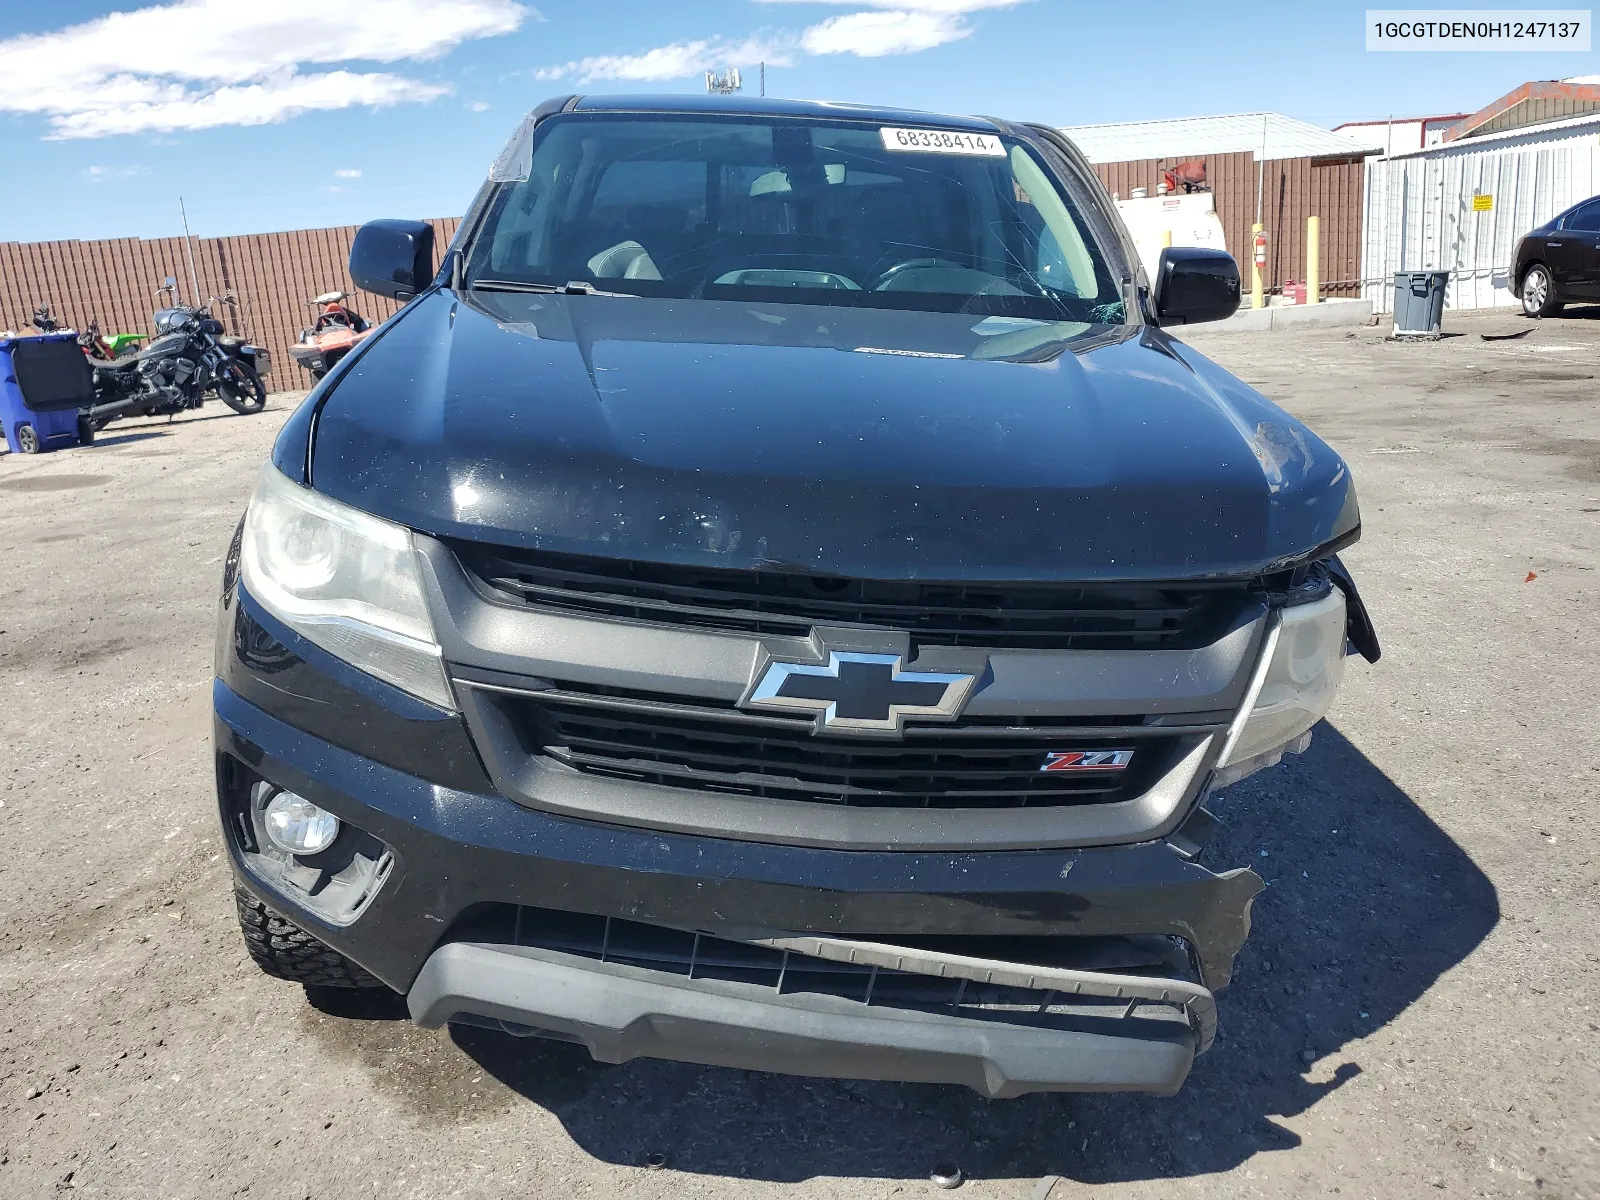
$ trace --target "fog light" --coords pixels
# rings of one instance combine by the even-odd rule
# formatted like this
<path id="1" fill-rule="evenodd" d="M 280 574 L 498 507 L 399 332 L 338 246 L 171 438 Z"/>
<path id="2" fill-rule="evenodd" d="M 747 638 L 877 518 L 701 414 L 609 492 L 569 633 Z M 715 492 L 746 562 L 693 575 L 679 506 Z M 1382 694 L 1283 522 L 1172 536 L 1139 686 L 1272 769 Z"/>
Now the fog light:
<path id="1" fill-rule="evenodd" d="M 280 791 L 268 802 L 264 811 L 264 825 L 267 838 L 280 849 L 293 855 L 312 855 L 327 849 L 335 841 L 340 829 L 339 818 L 293 792 Z"/>

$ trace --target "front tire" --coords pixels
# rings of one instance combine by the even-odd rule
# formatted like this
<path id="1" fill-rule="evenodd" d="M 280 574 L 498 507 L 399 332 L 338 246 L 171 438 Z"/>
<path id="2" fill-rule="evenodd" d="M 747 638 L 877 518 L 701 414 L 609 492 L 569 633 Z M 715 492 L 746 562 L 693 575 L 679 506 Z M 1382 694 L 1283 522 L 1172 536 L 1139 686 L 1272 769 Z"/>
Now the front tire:
<path id="1" fill-rule="evenodd" d="M 252 959 L 265 974 L 304 985 L 355 989 L 384 988 L 382 982 L 355 963 L 320 941 L 285 916 L 237 886 L 235 892 L 237 914 L 244 941 Z"/>
<path id="2" fill-rule="evenodd" d="M 258 374 L 249 364 L 236 359 L 228 359 L 222 366 L 216 378 L 216 390 L 220 398 L 238 414 L 247 415 L 262 412 L 266 403 L 266 389 Z"/>
<path id="3" fill-rule="evenodd" d="M 1548 269 L 1545 265 L 1535 262 L 1524 275 L 1521 290 L 1522 310 L 1527 317 L 1541 318 L 1558 314 L 1564 307 L 1564 303 L 1556 299 L 1553 281 Z"/>
<path id="4" fill-rule="evenodd" d="M 79 445 L 91 445 L 95 441 L 96 427 L 93 421 L 86 416 L 80 414 L 76 422 Z"/>

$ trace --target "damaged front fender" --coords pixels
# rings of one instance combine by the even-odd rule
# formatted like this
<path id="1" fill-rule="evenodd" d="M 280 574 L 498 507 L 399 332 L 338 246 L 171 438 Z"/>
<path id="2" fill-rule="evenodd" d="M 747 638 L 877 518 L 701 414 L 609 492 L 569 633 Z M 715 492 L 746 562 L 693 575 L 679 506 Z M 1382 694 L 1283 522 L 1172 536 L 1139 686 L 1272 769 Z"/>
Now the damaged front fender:
<path id="1" fill-rule="evenodd" d="M 1328 570 L 1335 583 L 1345 595 L 1347 609 L 1347 638 L 1350 645 L 1370 663 L 1376 663 L 1381 656 L 1381 650 L 1375 628 L 1360 596 L 1353 578 L 1336 554 L 1327 563 Z"/>

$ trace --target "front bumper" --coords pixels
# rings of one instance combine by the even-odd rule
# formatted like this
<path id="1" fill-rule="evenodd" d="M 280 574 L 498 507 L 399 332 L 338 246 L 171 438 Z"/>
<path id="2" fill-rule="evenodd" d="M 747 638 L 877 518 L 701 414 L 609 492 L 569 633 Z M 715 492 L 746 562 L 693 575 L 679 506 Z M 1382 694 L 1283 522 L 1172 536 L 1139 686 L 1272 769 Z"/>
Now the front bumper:
<path id="1" fill-rule="evenodd" d="M 1172 1095 L 1185 1080 L 1196 1052 L 1194 1032 L 1174 1009 L 1149 1006 L 1138 1019 L 1085 1015 L 1071 1027 L 1037 1028 L 916 1011 L 871 1008 L 835 997 L 770 997 L 747 985 L 718 981 L 666 982 L 647 971 L 532 949 L 451 943 L 432 953 L 407 997 L 411 1015 L 421 1025 L 434 1028 L 462 1015 L 518 1033 L 529 1025 L 583 1043 L 597 1061 L 616 1063 L 646 1057 L 811 1076 L 958 1084 L 999 1099 L 1042 1090 L 1130 1090 Z"/>
<path id="2" fill-rule="evenodd" d="M 577 914 L 740 942 L 806 935 L 904 945 L 935 938 L 989 945 L 1005 939 L 1181 938 L 1203 995 L 1227 982 L 1261 883 L 1248 869 L 1215 874 L 1194 862 L 1189 825 L 1167 840 L 1108 847 L 977 851 L 870 851 L 759 843 L 601 823 L 534 809 L 495 791 L 459 716 L 431 709 L 341 664 L 231 596 L 219 640 L 214 702 L 219 797 L 230 854 L 240 883 L 408 998 L 413 1018 L 426 1025 L 462 1020 L 574 1038 L 605 1062 L 643 1056 L 816 1075 L 958 1083 L 998 1097 L 1037 1090 L 1177 1090 L 1209 1036 L 1184 1006 L 1141 995 L 1052 1006 L 1048 1022 L 868 1003 L 813 991 L 785 992 L 739 976 L 703 977 L 565 953 L 509 936 L 487 941 L 475 933 L 487 911 Z M 238 820 L 241 802 L 261 782 L 299 792 L 382 846 L 385 864 L 358 905 L 333 913 L 315 871 L 267 871 Z"/>

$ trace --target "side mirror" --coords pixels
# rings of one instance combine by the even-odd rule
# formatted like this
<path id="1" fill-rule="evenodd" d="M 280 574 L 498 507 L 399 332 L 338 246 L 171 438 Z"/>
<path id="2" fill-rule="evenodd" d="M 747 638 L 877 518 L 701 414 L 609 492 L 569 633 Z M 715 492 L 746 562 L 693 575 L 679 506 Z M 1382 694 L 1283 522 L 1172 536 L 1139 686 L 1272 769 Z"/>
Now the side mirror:
<path id="1" fill-rule="evenodd" d="M 433 227 L 425 222 L 386 219 L 367 222 L 358 230 L 350 251 L 349 271 L 357 286 L 367 291 L 400 300 L 408 300 L 424 289 L 433 278 Z"/>
<path id="2" fill-rule="evenodd" d="M 1222 250 L 1195 247 L 1168 247 L 1161 250 L 1154 287 L 1154 305 L 1157 321 L 1161 326 L 1194 324 L 1225 319 L 1237 312 L 1241 298 L 1240 272 L 1234 258 Z"/>

